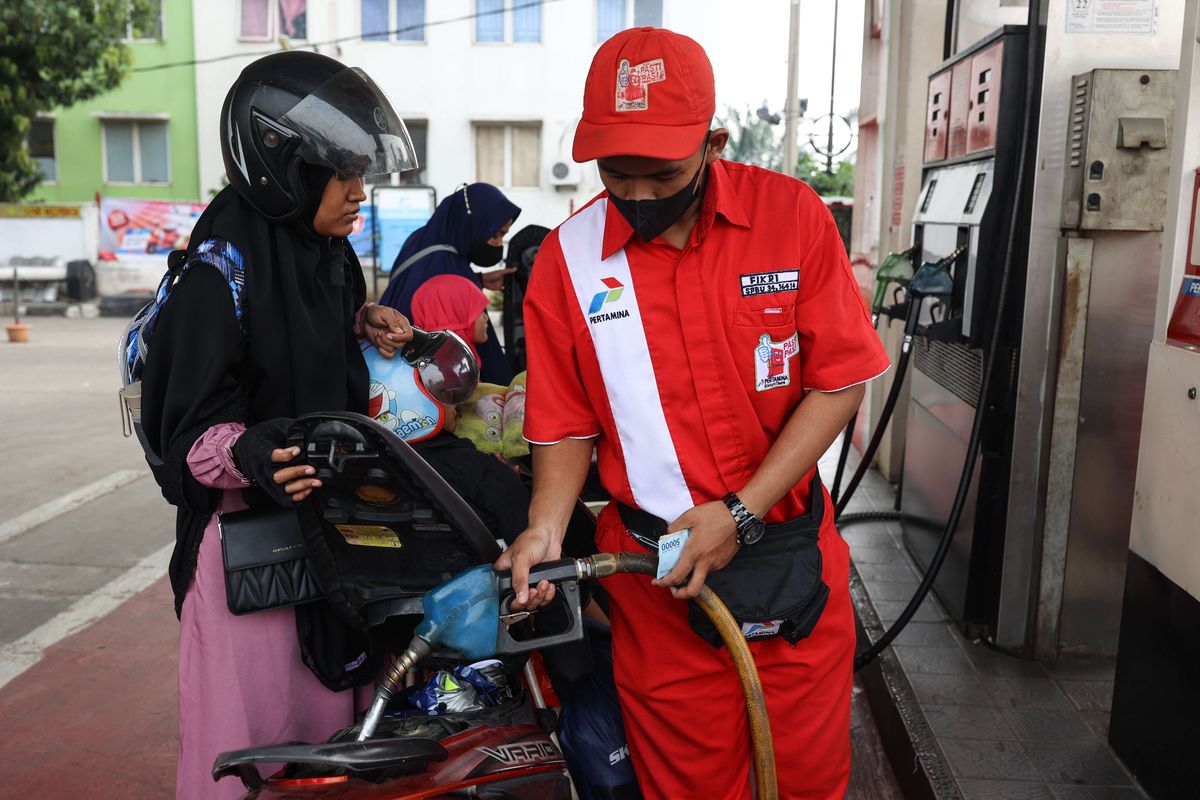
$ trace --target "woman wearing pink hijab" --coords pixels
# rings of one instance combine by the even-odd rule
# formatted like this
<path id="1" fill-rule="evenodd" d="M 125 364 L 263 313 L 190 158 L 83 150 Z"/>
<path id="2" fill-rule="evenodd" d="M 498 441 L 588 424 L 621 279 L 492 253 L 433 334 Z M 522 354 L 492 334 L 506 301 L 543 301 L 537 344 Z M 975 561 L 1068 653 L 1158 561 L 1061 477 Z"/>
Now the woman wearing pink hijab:
<path id="1" fill-rule="evenodd" d="M 477 359 L 480 355 L 475 345 L 487 342 L 488 332 L 486 309 L 490 301 L 477 284 L 467 278 L 457 275 L 443 274 L 428 279 L 414 292 L 412 300 L 412 324 L 426 330 L 448 330 L 456 334 L 471 347 Z"/>

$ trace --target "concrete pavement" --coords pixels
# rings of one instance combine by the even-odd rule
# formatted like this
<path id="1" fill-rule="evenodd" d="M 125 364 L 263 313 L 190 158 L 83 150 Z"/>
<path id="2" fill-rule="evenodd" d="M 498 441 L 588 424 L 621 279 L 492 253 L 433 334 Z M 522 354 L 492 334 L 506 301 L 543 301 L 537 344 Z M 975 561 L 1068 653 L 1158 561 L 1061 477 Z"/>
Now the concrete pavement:
<path id="1" fill-rule="evenodd" d="M 161 498 L 135 440 L 122 438 L 116 394 L 119 383 L 115 349 L 124 321 L 112 319 L 74 319 L 47 317 L 34 319 L 30 344 L 0 344 L 0 653 L 72 607 L 104 595 L 106 586 L 173 540 L 173 512 Z M 86 620 L 87 608 L 75 610 Z"/>

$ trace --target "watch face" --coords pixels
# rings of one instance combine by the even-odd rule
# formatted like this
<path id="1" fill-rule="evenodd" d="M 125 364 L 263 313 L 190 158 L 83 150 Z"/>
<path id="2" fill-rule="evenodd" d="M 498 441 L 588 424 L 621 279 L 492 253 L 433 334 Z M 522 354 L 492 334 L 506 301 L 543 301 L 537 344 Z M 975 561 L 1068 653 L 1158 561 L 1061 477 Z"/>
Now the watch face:
<path id="1" fill-rule="evenodd" d="M 742 535 L 742 543 L 749 545 L 757 543 L 764 535 L 766 528 L 765 523 L 760 520 L 756 519 L 747 525 Z"/>

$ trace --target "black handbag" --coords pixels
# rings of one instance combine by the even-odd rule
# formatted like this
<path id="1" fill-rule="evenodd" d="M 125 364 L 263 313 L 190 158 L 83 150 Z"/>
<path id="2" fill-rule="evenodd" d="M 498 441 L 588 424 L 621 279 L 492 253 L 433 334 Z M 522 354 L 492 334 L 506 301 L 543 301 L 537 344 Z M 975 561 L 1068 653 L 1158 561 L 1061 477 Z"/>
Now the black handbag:
<path id="1" fill-rule="evenodd" d="M 218 517 L 225 571 L 227 605 L 231 614 L 240 615 L 293 606 L 321 599 L 325 594 L 309 561 L 303 533 L 295 508 L 269 508 L 248 510 L 222 514 Z"/>
<path id="2" fill-rule="evenodd" d="M 763 538 L 755 544 L 742 546 L 726 566 L 707 575 L 706 584 L 724 603 L 748 640 L 782 637 L 792 645 L 811 634 L 825 607 L 831 590 L 822 578 L 822 557 L 818 542 L 824 510 L 824 489 L 815 471 L 811 486 L 811 512 L 786 522 L 767 525 Z M 668 523 L 642 510 L 618 504 L 621 519 L 634 538 L 649 549 L 652 542 L 665 534 Z M 714 647 L 723 647 L 723 641 L 714 625 L 695 603 L 689 603 L 688 621 L 694 632 Z"/>

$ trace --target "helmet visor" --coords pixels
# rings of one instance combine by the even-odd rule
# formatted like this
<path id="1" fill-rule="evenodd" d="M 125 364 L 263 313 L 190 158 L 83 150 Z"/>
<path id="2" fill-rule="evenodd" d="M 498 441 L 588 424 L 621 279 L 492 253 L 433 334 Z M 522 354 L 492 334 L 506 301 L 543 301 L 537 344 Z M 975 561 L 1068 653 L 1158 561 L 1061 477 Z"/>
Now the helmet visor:
<path id="1" fill-rule="evenodd" d="M 479 372 L 478 363 L 470 348 L 454 333 L 447 331 L 424 332 L 414 328 L 414 341 L 401 352 L 405 360 L 417 367 L 419 377 L 423 386 L 437 401 L 449 405 L 456 405 L 470 398 L 478 384 Z"/>
<path id="2" fill-rule="evenodd" d="M 404 124 L 376 84 L 360 68 L 347 68 L 333 76 L 284 115 L 280 121 L 300 135 L 302 142 L 298 152 L 306 162 L 330 167 L 341 178 L 359 177 L 418 169 L 414 147 Z"/>

